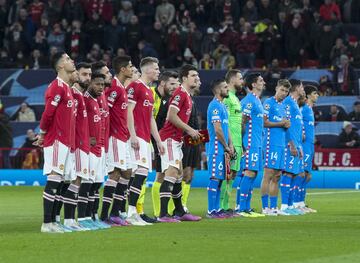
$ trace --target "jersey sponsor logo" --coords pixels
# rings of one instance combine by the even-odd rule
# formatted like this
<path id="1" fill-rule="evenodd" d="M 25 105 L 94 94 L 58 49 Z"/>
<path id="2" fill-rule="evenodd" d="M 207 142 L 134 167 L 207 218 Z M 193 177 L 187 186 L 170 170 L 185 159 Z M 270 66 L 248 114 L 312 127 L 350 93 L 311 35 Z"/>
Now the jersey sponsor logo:
<path id="1" fill-rule="evenodd" d="M 73 105 L 73 100 L 68 100 L 67 105 L 67 107 L 71 108 Z"/>
<path id="2" fill-rule="evenodd" d="M 252 108 L 252 104 L 250 103 L 249 102 L 246 106 L 247 109 L 251 109 Z"/>
<path id="3" fill-rule="evenodd" d="M 295 119 L 299 119 L 302 120 L 302 116 L 301 115 L 297 115 L 296 114 Z"/>
<path id="4" fill-rule="evenodd" d="M 101 121 L 101 117 L 97 115 L 94 115 L 93 119 L 94 123 L 96 123 L 100 121 Z"/>
<path id="5" fill-rule="evenodd" d="M 180 101 L 180 95 L 176 95 L 174 98 L 175 101 Z"/>
<path id="6" fill-rule="evenodd" d="M 286 110 L 289 111 L 290 109 L 290 105 L 286 105 Z"/>
<path id="7" fill-rule="evenodd" d="M 152 104 L 149 100 L 144 100 L 143 105 L 144 106 L 148 107 L 153 105 Z"/>
<path id="8" fill-rule="evenodd" d="M 116 91 L 112 91 L 110 94 L 110 97 L 114 99 L 115 97 L 116 99 L 117 93 Z"/>
<path id="9" fill-rule="evenodd" d="M 224 124 L 229 123 L 229 120 L 227 119 L 223 119 L 223 123 L 226 123 Z"/>
<path id="10" fill-rule="evenodd" d="M 128 93 L 128 97 L 133 98 L 134 90 L 134 88 L 129 88 Z"/>
<path id="11" fill-rule="evenodd" d="M 57 94 L 58 95 L 55 95 L 52 102 L 51 101 L 51 105 L 56 106 L 54 107 L 58 106 L 58 104 L 59 100 L 60 102 L 61 96 Z"/>
<path id="12" fill-rule="evenodd" d="M 267 110 L 271 109 L 270 108 L 270 105 L 268 104 L 266 104 L 264 108 Z"/>
<path id="13" fill-rule="evenodd" d="M 314 126 L 314 122 L 312 121 L 311 120 L 308 124 L 311 126 Z"/>
<path id="14" fill-rule="evenodd" d="M 64 164 L 60 164 L 59 167 L 59 168 L 62 172 L 64 169 Z"/>
<path id="15" fill-rule="evenodd" d="M 257 114 L 257 117 L 263 118 L 263 114 L 262 113 L 258 113 L 260 114 Z"/>
<path id="16" fill-rule="evenodd" d="M 217 115 L 219 113 L 218 109 L 214 109 L 213 112 L 214 115 Z"/>
<path id="17" fill-rule="evenodd" d="M 282 117 L 276 116 L 274 116 L 273 119 L 278 121 L 282 121 Z"/>

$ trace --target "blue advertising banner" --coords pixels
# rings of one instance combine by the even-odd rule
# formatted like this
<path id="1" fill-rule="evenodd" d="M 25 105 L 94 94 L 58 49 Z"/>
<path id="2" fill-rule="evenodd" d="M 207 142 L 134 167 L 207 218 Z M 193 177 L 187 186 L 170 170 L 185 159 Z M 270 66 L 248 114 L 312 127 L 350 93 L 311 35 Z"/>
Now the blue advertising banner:
<path id="1" fill-rule="evenodd" d="M 360 171 L 314 171 L 313 174 L 312 180 L 309 185 L 310 188 L 337 188 L 360 189 Z M 45 185 L 46 177 L 42 175 L 42 170 L 18 170 L 4 169 L 0 171 L 0 186 L 18 186 L 22 185 L 27 186 L 41 186 Z M 195 171 L 195 176 L 192 182 L 192 187 L 198 187 L 202 188 L 207 187 L 208 181 L 208 175 L 207 171 Z M 151 172 L 147 181 L 147 186 L 150 187 L 155 179 L 155 173 Z M 255 181 L 255 187 L 259 187 L 261 182 L 262 174 L 260 174 Z M 239 181 L 238 177 L 234 183 L 234 187 L 238 186 Z"/>

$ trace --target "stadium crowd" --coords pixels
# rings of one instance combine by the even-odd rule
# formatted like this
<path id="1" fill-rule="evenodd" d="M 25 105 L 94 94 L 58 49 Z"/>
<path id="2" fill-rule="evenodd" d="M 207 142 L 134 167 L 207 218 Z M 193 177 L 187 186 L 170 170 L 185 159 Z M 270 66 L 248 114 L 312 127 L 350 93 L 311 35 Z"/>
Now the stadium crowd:
<path id="1" fill-rule="evenodd" d="M 184 1 L 152 0 L 130 1 L 110 0 L 0 0 L 0 64 L 1 68 L 10 67 L 35 69 L 49 67 L 52 56 L 58 51 L 65 50 L 76 62 L 81 61 L 93 62 L 103 60 L 110 66 L 113 55 L 130 54 L 136 66 L 143 57 L 150 56 L 157 57 L 165 68 L 175 68 L 187 63 L 197 66 L 201 69 L 228 69 L 238 67 L 250 68 L 268 66 L 277 58 L 281 67 L 310 66 L 317 66 L 319 61 L 321 67 L 341 66 L 341 55 L 346 56 L 350 63 L 351 69 L 345 71 L 350 73 L 352 68 L 360 68 L 360 47 L 358 37 L 343 31 L 343 24 L 360 23 L 360 2 L 353 0 L 191 0 Z"/>

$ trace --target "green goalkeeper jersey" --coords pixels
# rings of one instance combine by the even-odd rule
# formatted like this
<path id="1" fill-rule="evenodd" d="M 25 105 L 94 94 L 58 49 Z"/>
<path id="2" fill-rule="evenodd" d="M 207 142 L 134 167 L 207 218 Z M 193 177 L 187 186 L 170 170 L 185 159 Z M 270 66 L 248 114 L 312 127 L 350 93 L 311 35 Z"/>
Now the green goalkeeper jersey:
<path id="1" fill-rule="evenodd" d="M 235 146 L 241 147 L 242 145 L 242 133 L 241 129 L 242 117 L 242 111 L 241 104 L 239 100 L 234 91 L 229 91 L 229 97 L 224 99 L 224 103 L 226 106 L 228 110 L 229 118 L 229 125 L 231 136 L 232 141 L 234 146 L 237 147 Z"/>

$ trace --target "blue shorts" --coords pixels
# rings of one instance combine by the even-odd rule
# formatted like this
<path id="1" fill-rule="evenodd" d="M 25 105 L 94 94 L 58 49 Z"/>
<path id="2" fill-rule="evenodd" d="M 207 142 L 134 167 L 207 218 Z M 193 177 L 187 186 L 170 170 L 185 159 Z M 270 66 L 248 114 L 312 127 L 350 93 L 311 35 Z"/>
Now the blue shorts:
<path id="1" fill-rule="evenodd" d="M 284 168 L 284 147 L 278 146 L 271 146 L 271 145 L 267 147 L 269 148 L 265 148 L 264 153 L 264 167 L 266 168 L 278 170 L 283 170 Z"/>
<path id="2" fill-rule="evenodd" d="M 243 156 L 242 161 L 242 168 L 245 170 L 255 171 L 258 172 L 262 171 L 263 168 L 262 163 L 263 155 L 262 151 L 262 147 L 251 147 L 250 149 L 246 149 L 245 155 Z"/>
<path id="3" fill-rule="evenodd" d="M 210 178 L 215 178 L 221 180 L 225 180 L 225 174 L 226 170 L 225 163 L 225 158 L 224 154 L 215 154 L 213 155 L 209 155 L 208 158 L 208 170 Z"/>
<path id="4" fill-rule="evenodd" d="M 303 146 L 304 157 L 303 158 L 304 165 L 304 169 L 306 172 L 310 172 L 312 171 L 312 167 L 314 152 L 314 144 L 308 143 L 304 143 Z"/>
<path id="5" fill-rule="evenodd" d="M 284 164 L 285 164 L 284 171 L 289 173 L 297 175 L 298 174 L 301 172 L 301 161 L 299 155 L 299 154 L 296 156 L 292 156 L 290 153 L 290 148 L 288 145 L 285 149 L 285 153 Z M 299 153 L 301 146 L 296 148 Z"/>

